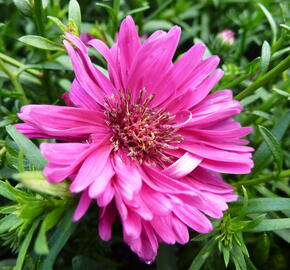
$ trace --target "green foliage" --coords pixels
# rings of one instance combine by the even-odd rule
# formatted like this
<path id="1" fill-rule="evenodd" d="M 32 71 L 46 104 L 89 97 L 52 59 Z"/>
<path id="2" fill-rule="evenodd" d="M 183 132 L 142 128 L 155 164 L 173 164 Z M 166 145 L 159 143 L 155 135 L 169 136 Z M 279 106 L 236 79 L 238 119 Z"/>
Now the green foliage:
<path id="1" fill-rule="evenodd" d="M 0 20 L 0 225 L 1 252 L 0 269 L 92 269 L 112 270 L 131 269 L 191 269 L 262 269 L 285 270 L 290 268 L 289 254 L 290 250 L 290 138 L 289 130 L 290 120 L 289 102 L 290 98 L 290 81 L 289 76 L 290 58 L 289 54 L 290 48 L 289 3 L 285 0 L 262 0 L 258 2 L 249 0 L 230 0 L 178 1 L 146 0 L 110 1 L 10 0 L 0 2 L 1 13 Z M 239 200 L 231 204 L 221 220 L 214 220 L 214 230 L 210 234 L 198 235 L 191 232 L 192 240 L 188 245 L 161 246 L 156 262 L 149 266 L 138 261 L 122 241 L 120 224 L 115 225 L 113 239 L 107 244 L 97 238 L 97 210 L 88 213 L 80 224 L 70 221 L 76 204 L 75 197 L 68 191 L 69 181 L 58 184 L 48 183 L 41 172 L 47 162 L 38 150 L 38 146 L 43 140 L 28 140 L 12 126 L 19 121 L 17 115 L 23 104 L 53 104 L 62 105 L 61 95 L 69 90 L 73 77 L 71 64 L 62 44 L 65 32 L 76 34 L 88 33 L 101 40 L 109 46 L 113 44 L 121 20 L 129 14 L 133 15 L 140 35 L 149 35 L 157 29 L 167 30 L 177 23 L 183 30 L 175 60 L 195 43 L 202 41 L 207 45 L 207 55 L 219 55 L 225 75 L 213 91 L 221 89 L 232 89 L 235 97 L 244 107 L 244 111 L 237 118 L 244 126 L 251 125 L 254 131 L 248 138 L 255 149 L 254 156 L 255 165 L 250 175 L 224 176 L 236 189 Z M 232 29 L 236 35 L 234 45 L 223 43 L 218 34 L 225 29 Z M 105 63 L 98 53 L 90 51 L 93 61 L 107 76 Z"/>

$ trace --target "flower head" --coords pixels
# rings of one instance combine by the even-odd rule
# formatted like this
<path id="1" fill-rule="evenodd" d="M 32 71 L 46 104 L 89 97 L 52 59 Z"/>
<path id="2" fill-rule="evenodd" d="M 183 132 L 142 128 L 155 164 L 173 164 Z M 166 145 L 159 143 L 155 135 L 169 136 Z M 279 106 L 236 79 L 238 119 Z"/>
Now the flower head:
<path id="1" fill-rule="evenodd" d="M 209 94 L 213 86 L 219 81 L 223 73 L 217 66 L 220 60 L 216 55 L 203 60 L 205 45 L 198 43 L 188 50 L 174 65 L 173 58 L 180 36 L 180 28 L 175 26 L 169 32 L 157 31 L 141 44 L 134 22 L 130 16 L 122 22 L 116 43 L 110 48 L 100 40 L 93 39 L 88 42 L 88 46 L 95 48 L 107 61 L 108 78 L 95 66 L 88 55 L 88 47 L 76 36 L 67 33 L 64 43 L 72 62 L 76 76 L 69 93 L 64 97 L 68 106 L 40 105 L 23 106 L 19 116 L 25 123 L 15 125 L 18 129 L 29 137 L 52 138 L 62 141 L 58 143 L 41 143 L 41 151 L 49 162 L 44 171 L 46 178 L 54 184 L 67 178 L 71 180 L 70 190 L 74 193 L 81 193 L 80 201 L 74 215 L 74 220 L 79 220 L 85 213 L 91 201 L 95 200 L 100 208 L 99 233 L 103 240 L 109 240 L 111 236 L 111 225 L 118 216 L 122 223 L 124 240 L 139 257 L 146 261 L 153 261 L 156 255 L 159 243 L 185 243 L 189 241 L 188 226 L 199 233 L 209 233 L 212 229 L 212 225 L 206 215 L 215 218 L 221 218 L 228 202 L 237 199 L 231 186 L 223 181 L 219 173 L 248 173 L 253 165 L 250 153 L 253 149 L 244 145 L 249 142 L 240 138 L 252 131 L 250 127 L 242 127 L 232 117 L 241 112 L 242 108 L 238 101 L 233 101 L 231 90 L 222 90 Z"/>
<path id="2" fill-rule="evenodd" d="M 233 31 L 229 29 L 226 29 L 224 30 L 218 34 L 218 37 L 222 42 L 223 43 L 230 46 L 234 44 L 235 42 L 235 35 Z"/>

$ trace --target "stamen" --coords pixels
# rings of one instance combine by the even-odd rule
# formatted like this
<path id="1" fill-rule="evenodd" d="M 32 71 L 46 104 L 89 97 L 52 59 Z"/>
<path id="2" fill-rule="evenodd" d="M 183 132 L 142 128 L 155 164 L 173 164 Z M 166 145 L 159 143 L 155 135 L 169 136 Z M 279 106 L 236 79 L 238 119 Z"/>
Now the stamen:
<path id="1" fill-rule="evenodd" d="M 164 162 L 172 162 L 171 157 L 166 154 L 164 150 L 167 149 L 177 149 L 176 144 L 180 143 L 183 139 L 180 135 L 176 134 L 177 129 L 172 127 L 175 116 L 156 107 L 150 106 L 151 101 L 156 97 L 152 94 L 145 98 L 146 91 L 145 89 L 141 89 L 135 103 L 133 103 L 131 95 L 122 91 L 119 91 L 119 101 L 115 97 L 109 98 L 105 98 L 106 109 L 103 111 L 107 118 L 105 122 L 110 128 L 112 132 L 110 140 L 115 151 L 121 150 L 126 152 L 131 159 L 139 162 L 154 165 L 158 164 L 163 166 Z"/>

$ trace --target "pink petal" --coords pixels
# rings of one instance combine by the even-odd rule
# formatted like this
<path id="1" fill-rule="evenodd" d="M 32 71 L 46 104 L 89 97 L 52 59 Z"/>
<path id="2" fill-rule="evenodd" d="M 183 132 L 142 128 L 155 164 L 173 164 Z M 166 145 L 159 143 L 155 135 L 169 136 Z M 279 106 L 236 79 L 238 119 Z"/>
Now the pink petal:
<path id="1" fill-rule="evenodd" d="M 188 230 L 185 224 L 178 219 L 175 215 L 171 215 L 173 216 L 171 217 L 173 230 L 175 233 L 176 237 L 176 241 L 181 244 L 184 244 L 188 242 L 189 240 L 189 235 Z"/>
<path id="2" fill-rule="evenodd" d="M 145 174 L 142 178 L 146 183 L 146 184 L 154 190 L 162 192 L 169 192 L 173 194 L 183 194 L 196 195 L 196 193 L 191 187 L 184 183 L 168 176 L 158 169 L 145 165 L 144 164 L 144 169 L 150 177 L 149 179 Z"/>
<path id="3" fill-rule="evenodd" d="M 210 222 L 204 215 L 194 208 L 187 205 L 182 205 L 184 206 L 177 206 L 174 211 L 175 215 L 182 221 L 187 225 L 196 231 L 202 233 L 209 233 L 212 229 L 212 225 Z"/>
<path id="4" fill-rule="evenodd" d="M 89 154 L 95 150 L 96 146 L 87 144 L 75 143 L 42 143 L 40 146 L 41 153 L 49 162 L 47 166 L 45 167 L 44 171 L 44 175 L 50 182 L 55 183 L 59 182 L 63 180 L 73 174 L 76 173 L 79 167 Z"/>
<path id="5" fill-rule="evenodd" d="M 69 93 L 69 97 L 71 101 L 74 104 L 79 107 L 86 109 L 95 111 L 99 111 L 101 109 L 100 108 L 97 102 L 89 95 L 87 93 L 81 86 L 78 82 L 77 79 L 74 79 Z"/>
<path id="6" fill-rule="evenodd" d="M 141 45 L 134 21 L 133 20 L 131 16 L 127 16 L 126 19 L 123 20 L 121 24 L 119 34 L 118 32 L 117 44 L 119 51 L 119 58 L 121 69 L 122 78 L 123 84 L 124 86 L 127 79 L 127 77 L 132 63 Z"/>
<path id="7" fill-rule="evenodd" d="M 91 198 L 96 198 L 102 193 L 103 193 L 111 179 L 114 175 L 115 173 L 111 164 L 111 163 L 110 159 L 108 159 L 106 164 L 96 180 L 90 185 L 89 190 L 89 194 Z"/>
<path id="8" fill-rule="evenodd" d="M 139 237 L 140 237 L 142 227 L 141 226 L 141 220 L 140 216 L 136 214 L 132 211 L 128 211 L 128 213 L 127 218 L 122 220 L 123 226 L 123 228 L 124 238 L 129 239 L 127 238 L 135 239 Z"/>
<path id="9" fill-rule="evenodd" d="M 224 162 L 220 161 L 208 160 L 204 159 L 202 163 L 199 165 L 202 167 L 210 170 L 219 172 L 223 173 L 242 174 L 246 174 L 250 173 L 251 169 L 253 166 L 253 162 L 254 161 L 250 160 L 246 163 L 232 162 Z"/>
<path id="10" fill-rule="evenodd" d="M 91 203 L 91 199 L 88 195 L 87 189 L 86 191 L 82 192 L 81 198 L 75 211 L 73 217 L 73 221 L 75 221 L 75 222 L 80 220 L 86 212 L 89 207 L 90 203 Z"/>
<path id="11" fill-rule="evenodd" d="M 174 122 L 176 122 L 177 123 L 171 126 L 174 128 L 180 128 L 185 126 L 189 123 L 191 122 L 192 118 L 192 113 L 189 111 L 179 111 L 176 115 L 175 119 L 174 117 Z"/>
<path id="12" fill-rule="evenodd" d="M 110 94 L 115 93 L 115 88 L 109 79 L 100 71 L 92 64 L 88 54 L 88 50 L 87 48 L 80 39 L 80 38 L 74 35 L 67 33 L 65 33 L 66 37 L 70 40 L 77 49 L 78 52 L 89 76 L 96 84 L 102 92 L 107 94 L 108 95 L 112 95 Z"/>
<path id="13" fill-rule="evenodd" d="M 145 185 L 144 185 L 142 189 L 142 192 L 140 192 L 140 195 L 147 206 L 154 214 L 159 216 L 168 215 L 171 211 L 173 209 L 173 205 L 170 199 L 165 194 L 158 192 L 157 192 L 150 188 Z M 158 207 L 155 206 L 158 205 Z"/>
<path id="14" fill-rule="evenodd" d="M 180 27 L 174 27 L 166 34 L 155 35 L 153 38 L 151 37 L 144 42 L 142 46 L 138 51 L 129 71 L 128 80 L 126 87 L 132 91 L 133 99 L 137 97 L 139 89 L 145 88 L 148 95 L 153 93 L 153 88 L 157 83 L 158 81 L 162 79 L 162 74 L 165 74 L 172 64 L 172 58 L 175 52 L 180 35 Z"/>
<path id="15" fill-rule="evenodd" d="M 174 114 L 180 110 L 184 110 L 192 108 L 195 105 L 202 101 L 221 78 L 223 75 L 223 71 L 219 69 L 218 69 L 210 76 L 204 80 L 201 84 L 196 87 L 189 86 L 191 87 L 185 92 L 181 94 L 174 99 L 167 105 L 166 106 L 167 110 Z"/>
<path id="16" fill-rule="evenodd" d="M 108 72 L 111 80 L 115 87 L 115 89 L 124 89 L 121 79 L 120 71 L 119 70 L 119 66 L 114 58 L 113 53 L 115 47 L 116 49 L 116 45 L 110 50 L 105 43 L 100 40 L 94 39 L 90 41 L 89 40 L 88 44 L 96 49 L 105 59 L 107 63 L 108 67 Z"/>
<path id="17" fill-rule="evenodd" d="M 181 146 L 181 148 L 186 150 L 190 152 L 194 155 L 205 158 L 211 160 L 219 161 L 232 162 L 248 163 L 249 159 L 251 158 L 251 154 L 249 153 L 239 153 L 228 151 L 223 150 L 209 146 L 204 145 L 200 144 L 196 144 L 189 141 L 184 141 Z"/>
<path id="18" fill-rule="evenodd" d="M 56 138 L 62 137 L 73 138 L 87 138 L 91 133 L 100 132 L 104 134 L 108 133 L 108 129 L 104 123 L 104 114 L 100 112 L 85 110 L 85 109 L 69 107 L 50 105 L 26 105 L 21 108 L 21 112 L 18 114 L 19 118 L 26 122 L 28 124 L 39 129 L 50 136 L 54 136 Z"/>
<path id="19" fill-rule="evenodd" d="M 100 238 L 104 241 L 109 241 L 112 235 L 112 225 L 116 217 L 116 211 L 115 207 L 113 203 L 111 203 L 111 204 L 105 207 L 100 209 L 99 228 L 99 232 Z"/>
<path id="20" fill-rule="evenodd" d="M 169 244 L 175 244 L 176 241 L 175 234 L 172 228 L 171 217 L 171 215 L 166 215 L 168 216 L 160 217 L 155 217 L 151 222 L 151 224 L 154 229 L 158 235 L 162 240 L 162 242 Z"/>
<path id="21" fill-rule="evenodd" d="M 142 185 L 141 177 L 139 172 L 135 165 L 127 158 L 123 155 L 121 157 L 119 153 L 117 153 L 116 155 L 115 153 L 113 165 L 116 175 L 116 185 L 118 185 L 118 188 L 123 197 L 124 197 L 129 200 L 133 200 L 133 195 L 139 191 Z"/>
<path id="22" fill-rule="evenodd" d="M 106 144 L 100 146 L 85 159 L 75 178 L 70 187 L 70 191 L 74 193 L 77 193 L 82 191 L 88 187 L 92 182 L 97 180 L 105 166 L 106 166 L 109 155 L 112 149 L 112 145 L 106 145 Z"/>
<path id="23" fill-rule="evenodd" d="M 111 182 L 109 182 L 106 187 L 104 191 L 104 192 L 99 195 L 98 195 L 97 199 L 97 203 L 99 207 L 106 207 L 112 200 L 115 194 L 115 190 L 112 186 Z"/>
<path id="24" fill-rule="evenodd" d="M 163 174 L 164 172 L 165 174 L 175 178 L 181 178 L 193 171 L 200 163 L 202 160 L 202 158 L 186 152 L 184 155 L 168 167 L 163 170 Z"/>
<path id="25" fill-rule="evenodd" d="M 88 67 L 89 64 L 84 62 L 81 57 L 74 49 L 70 43 L 66 40 L 63 41 L 63 42 L 69 55 L 72 62 L 72 63 L 76 77 L 76 78 L 81 86 L 93 100 L 101 105 L 103 104 L 104 100 L 103 101 L 104 92 L 93 79 L 90 75 L 91 75 Z"/>
<path id="26" fill-rule="evenodd" d="M 158 96 L 158 100 L 153 100 L 154 104 L 158 105 L 164 101 L 168 102 L 168 100 L 172 100 L 175 96 L 175 95 L 179 94 L 177 90 L 185 81 L 189 80 L 193 71 L 197 66 L 201 63 L 203 54 L 204 54 L 205 48 L 204 44 L 199 43 L 190 48 L 171 68 L 161 81 L 156 85 L 152 91 L 156 92 Z M 168 89 L 174 89 L 174 95 L 172 95 L 172 91 L 168 91 Z"/>

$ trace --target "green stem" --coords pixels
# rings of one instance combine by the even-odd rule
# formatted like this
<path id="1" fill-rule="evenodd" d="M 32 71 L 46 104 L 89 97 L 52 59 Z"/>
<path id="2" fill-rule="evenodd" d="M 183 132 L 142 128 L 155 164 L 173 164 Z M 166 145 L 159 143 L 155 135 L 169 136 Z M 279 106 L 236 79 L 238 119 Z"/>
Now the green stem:
<path id="1" fill-rule="evenodd" d="M 290 67 L 290 54 L 289 56 L 279 63 L 278 65 L 268 72 L 263 76 L 256 81 L 254 82 L 235 97 L 235 99 L 240 100 L 251 94 L 256 90 L 267 83 L 267 82 L 271 80 L 277 76 L 281 75 L 282 72 Z"/>
<path id="2" fill-rule="evenodd" d="M 28 104 L 28 100 L 24 91 L 24 90 L 18 80 L 16 75 L 6 66 L 4 62 L 0 59 L 0 68 L 8 77 L 11 81 L 14 86 L 16 91 L 21 94 L 23 103 L 26 104 Z"/>
<path id="3" fill-rule="evenodd" d="M 238 77 L 238 78 L 231 82 L 223 86 L 221 86 L 221 89 L 230 89 L 241 83 L 243 81 L 249 77 L 249 74 L 242 74 L 242 75 Z"/>
<path id="4" fill-rule="evenodd" d="M 290 169 L 282 171 L 281 172 L 279 176 L 277 176 L 277 173 L 274 173 L 270 174 L 260 177 L 247 180 L 241 181 L 238 182 L 234 184 L 235 186 L 248 185 L 254 185 L 266 182 L 268 182 L 272 181 L 276 179 L 284 178 L 290 176 Z"/>
<path id="5" fill-rule="evenodd" d="M 5 62 L 10 64 L 16 67 L 21 68 L 25 67 L 25 64 L 22 63 L 4 54 L 0 53 L 0 59 L 1 59 Z M 42 73 L 32 69 L 29 69 L 25 70 L 26 72 L 39 78 L 41 78 L 43 74 Z"/>
<path id="6" fill-rule="evenodd" d="M 42 36 L 45 36 L 44 17 L 43 11 L 42 0 L 35 0 L 34 3 L 34 17 L 37 30 L 38 34 Z"/>

